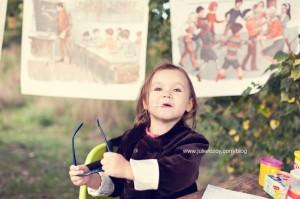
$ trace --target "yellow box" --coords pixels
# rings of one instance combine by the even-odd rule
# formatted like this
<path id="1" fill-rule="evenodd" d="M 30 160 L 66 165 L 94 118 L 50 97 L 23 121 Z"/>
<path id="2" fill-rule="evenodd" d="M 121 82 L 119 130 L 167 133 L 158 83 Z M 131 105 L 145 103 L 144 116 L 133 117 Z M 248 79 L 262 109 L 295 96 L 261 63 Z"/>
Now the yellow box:
<path id="1" fill-rule="evenodd" d="M 260 157 L 260 162 L 259 179 L 259 184 L 260 186 L 264 186 L 265 179 L 266 175 L 271 174 L 277 174 L 281 169 L 283 164 L 282 161 L 278 160 L 272 157 L 266 156 L 261 158 Z"/>

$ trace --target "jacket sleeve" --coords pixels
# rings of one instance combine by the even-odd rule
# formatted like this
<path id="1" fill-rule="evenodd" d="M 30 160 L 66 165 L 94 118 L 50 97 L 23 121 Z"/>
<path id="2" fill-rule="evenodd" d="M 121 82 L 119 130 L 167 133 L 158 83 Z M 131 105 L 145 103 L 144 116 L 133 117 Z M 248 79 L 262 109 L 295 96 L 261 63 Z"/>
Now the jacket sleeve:
<path id="1" fill-rule="evenodd" d="M 113 191 L 110 196 L 115 197 L 120 195 L 123 189 L 123 185 L 125 180 L 120 178 L 117 178 L 109 176 L 113 184 Z M 97 162 L 93 162 L 87 165 L 87 166 L 90 170 L 95 169 L 100 167 L 101 169 L 102 167 L 102 166 L 100 162 L 101 161 L 95 161 Z"/>
<path id="2" fill-rule="evenodd" d="M 158 159 L 159 169 L 159 182 L 158 191 L 162 195 L 169 195 L 172 193 L 180 191 L 192 185 L 196 181 L 198 177 L 200 161 L 205 152 L 208 148 L 209 144 L 207 140 L 201 135 L 198 134 L 185 139 L 170 155 L 164 156 Z"/>
<path id="3" fill-rule="evenodd" d="M 115 197 L 116 197 L 120 196 L 123 191 L 124 187 L 124 184 L 126 180 L 122 178 L 110 177 L 114 185 L 114 190 L 112 194 L 108 196 Z M 118 153 L 124 156 L 124 145 L 120 144 L 123 142 L 127 143 L 126 142 L 127 136 L 128 138 L 129 131 L 125 131 L 124 134 L 119 137 L 115 138 L 117 139 L 112 139 L 111 142 L 113 145 L 118 146 L 117 153 Z"/>
<path id="4" fill-rule="evenodd" d="M 123 189 L 124 181 L 126 180 L 119 178 L 117 178 L 109 176 L 112 182 L 114 187 L 113 191 L 109 196 L 115 197 L 120 195 L 122 193 Z M 124 134 L 118 137 L 109 140 L 108 144 L 110 145 L 109 147 L 115 151 L 114 148 L 117 148 L 116 152 L 121 154 L 123 153 L 123 149 L 121 143 L 124 138 L 128 134 L 127 130 Z M 96 161 L 87 165 L 90 171 L 91 170 L 99 168 L 102 168 L 102 163 L 101 165 L 100 161 Z"/>

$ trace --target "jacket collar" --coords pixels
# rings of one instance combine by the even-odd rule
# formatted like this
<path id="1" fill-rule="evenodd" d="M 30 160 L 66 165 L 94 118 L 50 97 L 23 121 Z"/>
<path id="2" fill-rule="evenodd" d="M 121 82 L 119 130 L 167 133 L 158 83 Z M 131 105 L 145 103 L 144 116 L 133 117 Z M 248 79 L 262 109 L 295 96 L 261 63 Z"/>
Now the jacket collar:
<path id="1" fill-rule="evenodd" d="M 183 120 L 179 120 L 169 131 L 153 139 L 157 139 L 163 141 L 167 141 L 171 139 L 175 136 L 181 132 L 185 129 L 188 128 L 185 124 Z M 135 142 L 136 142 L 144 136 L 146 135 L 146 125 L 140 125 L 132 129 L 132 135 L 131 140 Z"/>
<path id="2" fill-rule="evenodd" d="M 161 140 L 162 143 L 165 144 L 167 143 L 175 137 L 180 134 L 186 129 L 188 128 L 185 124 L 183 120 L 181 120 L 177 122 L 169 131 L 162 135 L 156 138 L 157 139 Z"/>

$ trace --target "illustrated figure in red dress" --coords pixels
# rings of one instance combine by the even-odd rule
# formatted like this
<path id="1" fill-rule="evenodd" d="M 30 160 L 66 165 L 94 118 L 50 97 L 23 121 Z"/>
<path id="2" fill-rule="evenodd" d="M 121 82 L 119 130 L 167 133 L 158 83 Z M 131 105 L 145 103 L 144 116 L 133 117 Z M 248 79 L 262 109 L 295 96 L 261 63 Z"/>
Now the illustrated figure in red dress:
<path id="1" fill-rule="evenodd" d="M 216 12 L 218 7 L 218 3 L 216 1 L 213 1 L 209 4 L 208 8 L 209 12 L 206 16 L 206 17 L 208 24 L 209 31 L 212 32 L 213 35 L 215 35 L 215 31 L 214 24 L 217 23 L 221 23 L 225 21 L 223 20 L 218 20 L 216 16 Z"/>

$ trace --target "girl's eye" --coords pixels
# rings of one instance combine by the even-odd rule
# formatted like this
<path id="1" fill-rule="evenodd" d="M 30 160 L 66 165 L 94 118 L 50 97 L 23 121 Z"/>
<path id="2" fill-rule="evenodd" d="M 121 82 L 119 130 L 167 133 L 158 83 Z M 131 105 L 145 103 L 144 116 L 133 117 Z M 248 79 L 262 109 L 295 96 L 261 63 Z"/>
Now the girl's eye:
<path id="1" fill-rule="evenodd" d="M 161 91 L 163 89 L 159 87 L 157 87 L 153 89 L 155 90 L 153 91 Z"/>
<path id="2" fill-rule="evenodd" d="M 178 88 L 175 88 L 174 91 L 177 92 L 182 92 L 182 90 Z"/>

